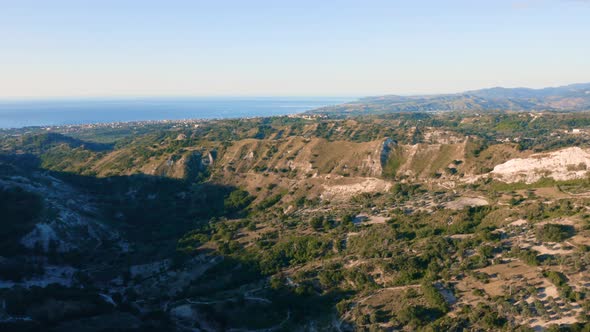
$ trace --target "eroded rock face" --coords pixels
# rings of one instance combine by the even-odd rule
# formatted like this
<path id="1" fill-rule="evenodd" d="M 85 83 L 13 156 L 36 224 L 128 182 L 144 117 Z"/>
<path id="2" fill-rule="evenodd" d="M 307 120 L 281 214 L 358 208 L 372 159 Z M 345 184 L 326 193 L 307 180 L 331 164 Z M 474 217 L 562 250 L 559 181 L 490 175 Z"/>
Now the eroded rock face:
<path id="1" fill-rule="evenodd" d="M 20 242 L 26 247 L 31 249 L 38 248 L 46 252 L 53 248 L 58 252 L 68 252 L 74 250 L 88 250 L 88 248 L 97 248 L 108 242 L 108 245 L 118 244 L 122 248 L 128 245 L 121 239 L 120 234 L 116 231 L 102 222 L 99 217 L 98 209 L 92 202 L 91 198 L 65 182 L 43 172 L 35 172 L 27 178 L 17 176 L 8 178 L 0 179 L 0 187 L 19 187 L 27 191 L 35 193 L 43 197 L 46 210 L 54 212 L 42 218 L 32 231 L 25 235 Z"/>
<path id="2" fill-rule="evenodd" d="M 543 178 L 551 178 L 555 180 L 567 180 L 585 178 L 588 173 L 587 169 L 590 164 L 590 152 L 584 149 L 577 147 L 571 147 L 548 153 L 542 153 L 534 154 L 527 158 L 520 158 L 512 159 L 502 164 L 495 166 L 491 173 L 494 178 L 507 183 L 521 182 L 530 183 L 536 182 Z"/>
<path id="3" fill-rule="evenodd" d="M 151 173 L 154 175 L 163 176 L 174 178 L 193 180 L 198 178 L 209 167 L 213 165 L 216 153 L 215 151 L 207 152 L 193 151 L 183 155 L 175 155 L 171 156 L 163 163 L 157 166 L 155 170 Z"/>
<path id="4" fill-rule="evenodd" d="M 199 178 L 201 173 L 207 170 L 214 162 L 214 158 L 211 152 L 202 153 L 198 152 L 194 152 L 189 155 L 184 157 L 184 160 L 181 166 L 184 170 L 184 178 L 190 180 Z"/>
<path id="5" fill-rule="evenodd" d="M 386 164 L 389 157 L 392 151 L 395 147 L 397 144 L 397 142 L 390 138 L 386 138 L 383 143 L 381 149 L 380 155 L 380 159 L 381 169 L 383 169 Z"/>
<path id="6" fill-rule="evenodd" d="M 345 201 L 356 195 L 363 193 L 378 192 L 384 192 L 390 190 L 392 185 L 391 182 L 376 178 L 341 178 L 340 180 L 328 181 L 322 186 L 324 190 L 322 194 L 323 199 L 339 201 Z"/>
<path id="7" fill-rule="evenodd" d="M 331 141 L 321 138 L 306 139 L 301 137 L 290 137 L 281 141 L 267 140 L 256 140 L 248 139 L 235 142 L 224 151 L 215 162 L 214 168 L 234 173 L 253 173 L 272 172 L 286 170 L 293 171 L 301 180 L 309 176 L 336 175 L 371 177 L 381 177 L 383 167 L 395 145 L 394 141 L 390 139 L 384 139 L 365 142 Z"/>
<path id="8" fill-rule="evenodd" d="M 389 157 L 396 144 L 391 138 L 387 138 L 380 144 L 378 144 L 374 152 L 367 155 L 365 159 L 361 164 L 361 168 L 366 170 L 366 175 L 373 177 L 380 177 L 383 173 L 383 169 L 386 164 Z"/>

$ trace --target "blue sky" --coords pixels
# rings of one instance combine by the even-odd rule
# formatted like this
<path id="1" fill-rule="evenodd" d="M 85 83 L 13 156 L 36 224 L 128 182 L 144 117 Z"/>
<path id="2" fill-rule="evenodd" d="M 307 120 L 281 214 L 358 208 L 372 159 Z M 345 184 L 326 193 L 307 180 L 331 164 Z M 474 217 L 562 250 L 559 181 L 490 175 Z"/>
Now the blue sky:
<path id="1" fill-rule="evenodd" d="M 207 0 L 91 0 L 0 0 L 0 98 L 76 96 L 213 96 L 224 95 L 289 96 L 334 95 L 349 96 L 451 92 L 493 86 L 520 86 L 539 87 L 590 81 L 590 0 L 473 0 L 423 1 L 367 0 L 363 1 L 307 0 Z"/>

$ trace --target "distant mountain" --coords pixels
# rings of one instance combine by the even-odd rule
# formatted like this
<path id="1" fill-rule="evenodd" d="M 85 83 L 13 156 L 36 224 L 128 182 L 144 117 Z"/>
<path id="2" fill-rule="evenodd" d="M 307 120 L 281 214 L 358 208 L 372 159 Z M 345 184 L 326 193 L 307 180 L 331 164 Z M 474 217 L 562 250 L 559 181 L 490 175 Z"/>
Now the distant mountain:
<path id="1" fill-rule="evenodd" d="M 557 87 L 551 87 L 539 89 L 521 88 L 507 88 L 497 87 L 451 94 L 404 96 L 392 95 L 362 98 L 354 102 L 316 109 L 309 112 L 310 114 L 341 115 L 382 114 L 402 112 L 462 111 L 487 111 L 496 110 L 529 111 L 537 110 L 570 111 L 590 110 L 590 83 L 583 83 Z"/>

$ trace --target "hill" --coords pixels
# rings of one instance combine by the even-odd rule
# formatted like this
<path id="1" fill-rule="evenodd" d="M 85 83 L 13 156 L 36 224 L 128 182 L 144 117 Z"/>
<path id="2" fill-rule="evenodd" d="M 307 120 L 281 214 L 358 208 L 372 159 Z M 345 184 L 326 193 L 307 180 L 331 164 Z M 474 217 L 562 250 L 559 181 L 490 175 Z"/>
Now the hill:
<path id="1" fill-rule="evenodd" d="M 498 87 L 486 89 L 469 91 L 453 94 L 406 96 L 389 95 L 383 96 L 362 98 L 357 101 L 340 105 L 325 107 L 307 112 L 316 115 L 343 116 L 369 114 L 382 114 L 404 112 L 436 112 L 459 111 L 496 111 L 500 110 L 519 111 L 580 111 L 590 109 L 590 83 L 538 89 L 520 88 L 504 88 Z"/>
<path id="2" fill-rule="evenodd" d="M 590 113 L 497 113 L 477 114 L 451 113 L 403 113 L 342 119 L 310 119 L 286 117 L 192 122 L 184 121 L 116 126 L 33 128 L 0 132 L 0 330 L 5 331 L 272 331 L 513 331 L 548 330 L 582 331 L 589 328 L 590 213 Z"/>

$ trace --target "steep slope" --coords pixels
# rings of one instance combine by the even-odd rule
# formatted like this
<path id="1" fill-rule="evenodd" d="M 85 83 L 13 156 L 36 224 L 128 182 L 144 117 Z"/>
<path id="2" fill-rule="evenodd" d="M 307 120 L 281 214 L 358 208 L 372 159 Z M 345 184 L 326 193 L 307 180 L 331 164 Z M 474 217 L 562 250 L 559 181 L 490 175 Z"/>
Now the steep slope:
<path id="1" fill-rule="evenodd" d="M 260 171 L 296 171 L 300 177 L 315 176 L 322 174 L 337 174 L 355 176 L 380 176 L 382 171 L 382 157 L 384 146 L 389 146 L 392 142 L 383 140 L 361 143 L 342 141 L 329 141 L 319 138 L 312 138 L 293 137 L 283 140 L 243 140 L 235 143 L 226 149 L 218 162 L 228 169 L 233 169 L 237 172 Z"/>
<path id="2" fill-rule="evenodd" d="M 128 246 L 115 229 L 106 225 L 92 197 L 60 179 L 40 170 L 32 169 L 21 169 L 12 162 L 5 160 L 0 160 L 0 168 L 4 168 L 0 175 L 0 187 L 5 189 L 16 188 L 42 197 L 43 213 L 37 217 L 37 222 L 32 230 L 23 236 L 20 242 L 29 249 L 39 249 L 47 253 L 50 249 L 59 252 L 81 251 L 90 252 L 104 246 L 110 247 L 115 246 L 124 252 Z"/>
<path id="3" fill-rule="evenodd" d="M 389 186 L 386 181 L 381 180 L 383 169 L 395 144 L 392 140 L 386 139 L 360 143 L 344 141 L 329 141 L 319 138 L 290 137 L 286 139 L 276 140 L 258 140 L 250 139 L 236 142 L 219 154 L 219 159 L 212 169 L 212 179 L 222 183 L 233 184 L 247 189 L 261 200 L 278 191 L 285 190 L 291 193 L 284 199 L 289 200 L 302 196 L 310 198 L 324 197 L 326 199 L 347 199 L 358 193 L 374 191 L 378 188 L 385 191 Z M 372 186 L 365 183 L 366 179 L 371 179 Z"/>

